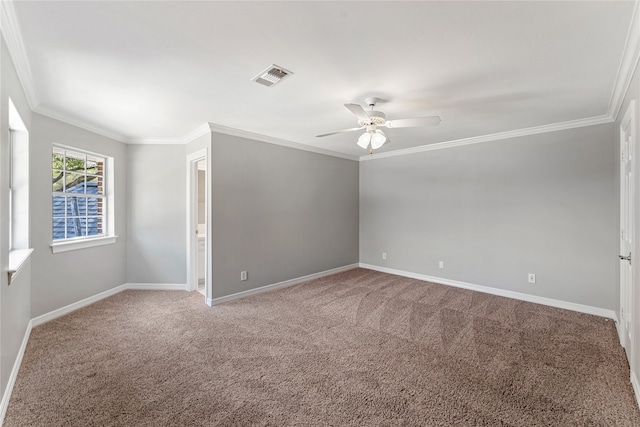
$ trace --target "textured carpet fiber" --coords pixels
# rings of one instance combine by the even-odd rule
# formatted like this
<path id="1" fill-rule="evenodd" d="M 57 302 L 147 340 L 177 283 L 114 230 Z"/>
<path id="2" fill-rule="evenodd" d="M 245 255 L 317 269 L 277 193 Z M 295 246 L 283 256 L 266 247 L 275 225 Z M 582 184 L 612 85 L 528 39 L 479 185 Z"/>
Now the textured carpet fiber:
<path id="1" fill-rule="evenodd" d="M 640 426 L 640 414 L 631 391 L 628 366 L 612 320 L 361 269 L 357 269 L 211 308 L 205 306 L 201 294 L 172 291 L 126 291 L 33 329 L 4 422 L 8 426 L 316 426 L 447 426 L 451 425 L 568 426 Z"/>

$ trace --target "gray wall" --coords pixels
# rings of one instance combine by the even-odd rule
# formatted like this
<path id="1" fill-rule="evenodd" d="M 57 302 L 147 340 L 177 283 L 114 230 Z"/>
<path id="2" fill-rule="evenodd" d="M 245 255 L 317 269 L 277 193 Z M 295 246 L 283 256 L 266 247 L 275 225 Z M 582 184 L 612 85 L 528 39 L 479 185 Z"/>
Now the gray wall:
<path id="1" fill-rule="evenodd" d="M 129 169 L 127 173 L 128 179 L 127 217 L 129 233 L 127 243 L 127 283 L 157 283 L 186 284 L 186 153 L 184 145 L 129 145 L 127 149 Z"/>
<path id="2" fill-rule="evenodd" d="M 127 260 L 127 281 L 133 283 L 186 283 L 186 156 L 203 148 L 210 148 L 208 175 L 212 207 L 212 240 L 209 244 L 213 262 L 212 269 L 213 298 L 219 297 L 351 264 L 358 262 L 358 166 L 357 162 L 226 135 L 213 134 L 200 137 L 187 145 L 134 145 L 128 147 L 130 169 L 128 173 L 129 181 L 128 216 L 129 232 Z M 240 281 L 241 270 L 248 270 L 248 281 Z"/>
<path id="3" fill-rule="evenodd" d="M 211 172 L 208 176 L 211 181 L 212 221 L 212 282 L 214 298 L 343 266 L 358 262 L 358 162 L 241 138 L 213 133 L 212 138 Z M 241 270 L 248 270 L 248 281 L 240 281 Z"/>
<path id="4" fill-rule="evenodd" d="M 7 237 L 9 232 L 9 196 L 8 189 L 9 177 L 8 98 L 10 97 L 27 128 L 31 132 L 31 112 L 4 40 L 0 35 L 0 66 L 0 192 L 0 261 L 1 265 L 0 286 L 0 397 L 4 394 L 12 368 L 14 364 L 31 316 L 30 306 L 31 290 L 31 260 L 27 261 L 19 275 L 9 287 L 6 273 L 8 265 L 9 242 Z M 34 237 L 32 232 L 31 238 L 33 242 Z"/>
<path id="5" fill-rule="evenodd" d="M 47 117 L 34 113 L 31 137 L 31 196 L 32 230 L 31 239 L 34 250 L 33 256 L 31 315 L 35 317 L 110 289 L 125 283 L 125 269 L 127 228 L 126 217 L 127 169 L 126 145 L 105 137 Z M 119 236 L 116 243 L 107 245 L 53 254 L 50 247 L 52 240 L 51 148 L 53 143 L 61 144 L 114 157 L 115 189 L 115 234 Z"/>
<path id="6" fill-rule="evenodd" d="M 360 162 L 360 262 L 448 279 L 525 293 L 608 309 L 617 308 L 616 294 L 617 244 L 615 195 L 616 181 L 615 166 L 616 160 L 613 124 L 608 124 L 420 153 Z M 527 284 L 527 273 L 537 274 L 537 284 Z M 439 260 L 444 260 L 445 269 L 438 269 Z M 382 259 L 381 252 L 387 252 L 387 260 Z"/>

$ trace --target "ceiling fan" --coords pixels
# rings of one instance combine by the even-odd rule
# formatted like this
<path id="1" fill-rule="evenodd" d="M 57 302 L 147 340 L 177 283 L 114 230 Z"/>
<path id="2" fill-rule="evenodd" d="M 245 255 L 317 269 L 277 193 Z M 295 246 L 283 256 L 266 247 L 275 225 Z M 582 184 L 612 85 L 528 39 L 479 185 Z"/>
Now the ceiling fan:
<path id="1" fill-rule="evenodd" d="M 440 116 L 435 116 L 390 120 L 386 120 L 386 116 L 383 112 L 373 110 L 376 104 L 381 99 L 372 97 L 364 100 L 371 109 L 367 112 L 360 104 L 344 104 L 358 119 L 358 127 L 317 135 L 317 137 L 322 137 L 364 129 L 366 131 L 358 138 L 357 145 L 364 149 L 370 148 L 370 155 L 374 150 L 391 141 L 379 127 L 396 128 L 427 126 L 433 126 L 438 125 L 441 121 Z"/>

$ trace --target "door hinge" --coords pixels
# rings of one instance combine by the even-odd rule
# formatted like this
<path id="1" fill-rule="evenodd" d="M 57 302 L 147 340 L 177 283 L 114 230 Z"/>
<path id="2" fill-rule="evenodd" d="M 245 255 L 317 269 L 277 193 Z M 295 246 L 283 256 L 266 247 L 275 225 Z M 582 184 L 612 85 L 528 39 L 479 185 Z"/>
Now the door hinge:
<path id="1" fill-rule="evenodd" d="M 619 254 L 619 259 L 622 260 L 626 260 L 631 264 L 632 259 L 631 258 L 631 253 L 630 251 L 628 256 L 620 255 Z"/>

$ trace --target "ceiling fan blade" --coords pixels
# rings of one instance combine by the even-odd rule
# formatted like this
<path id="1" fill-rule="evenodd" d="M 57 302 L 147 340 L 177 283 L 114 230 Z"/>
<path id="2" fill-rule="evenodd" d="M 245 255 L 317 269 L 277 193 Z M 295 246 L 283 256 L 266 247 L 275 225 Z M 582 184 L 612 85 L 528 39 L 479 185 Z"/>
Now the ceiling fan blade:
<path id="1" fill-rule="evenodd" d="M 368 121 L 369 117 L 364 109 L 361 105 L 357 104 L 344 104 L 344 106 L 348 109 L 359 119 L 364 121 Z"/>
<path id="2" fill-rule="evenodd" d="M 412 118 L 402 119 L 398 119 L 386 122 L 385 126 L 389 128 L 417 127 L 420 126 L 434 126 L 438 125 L 441 121 L 440 116 L 431 116 L 429 117 Z"/>
<path id="3" fill-rule="evenodd" d="M 357 128 L 352 128 L 333 132 L 319 135 L 316 135 L 316 137 L 322 137 L 343 133 L 359 130 L 365 128 L 363 127 L 355 127 Z"/>

